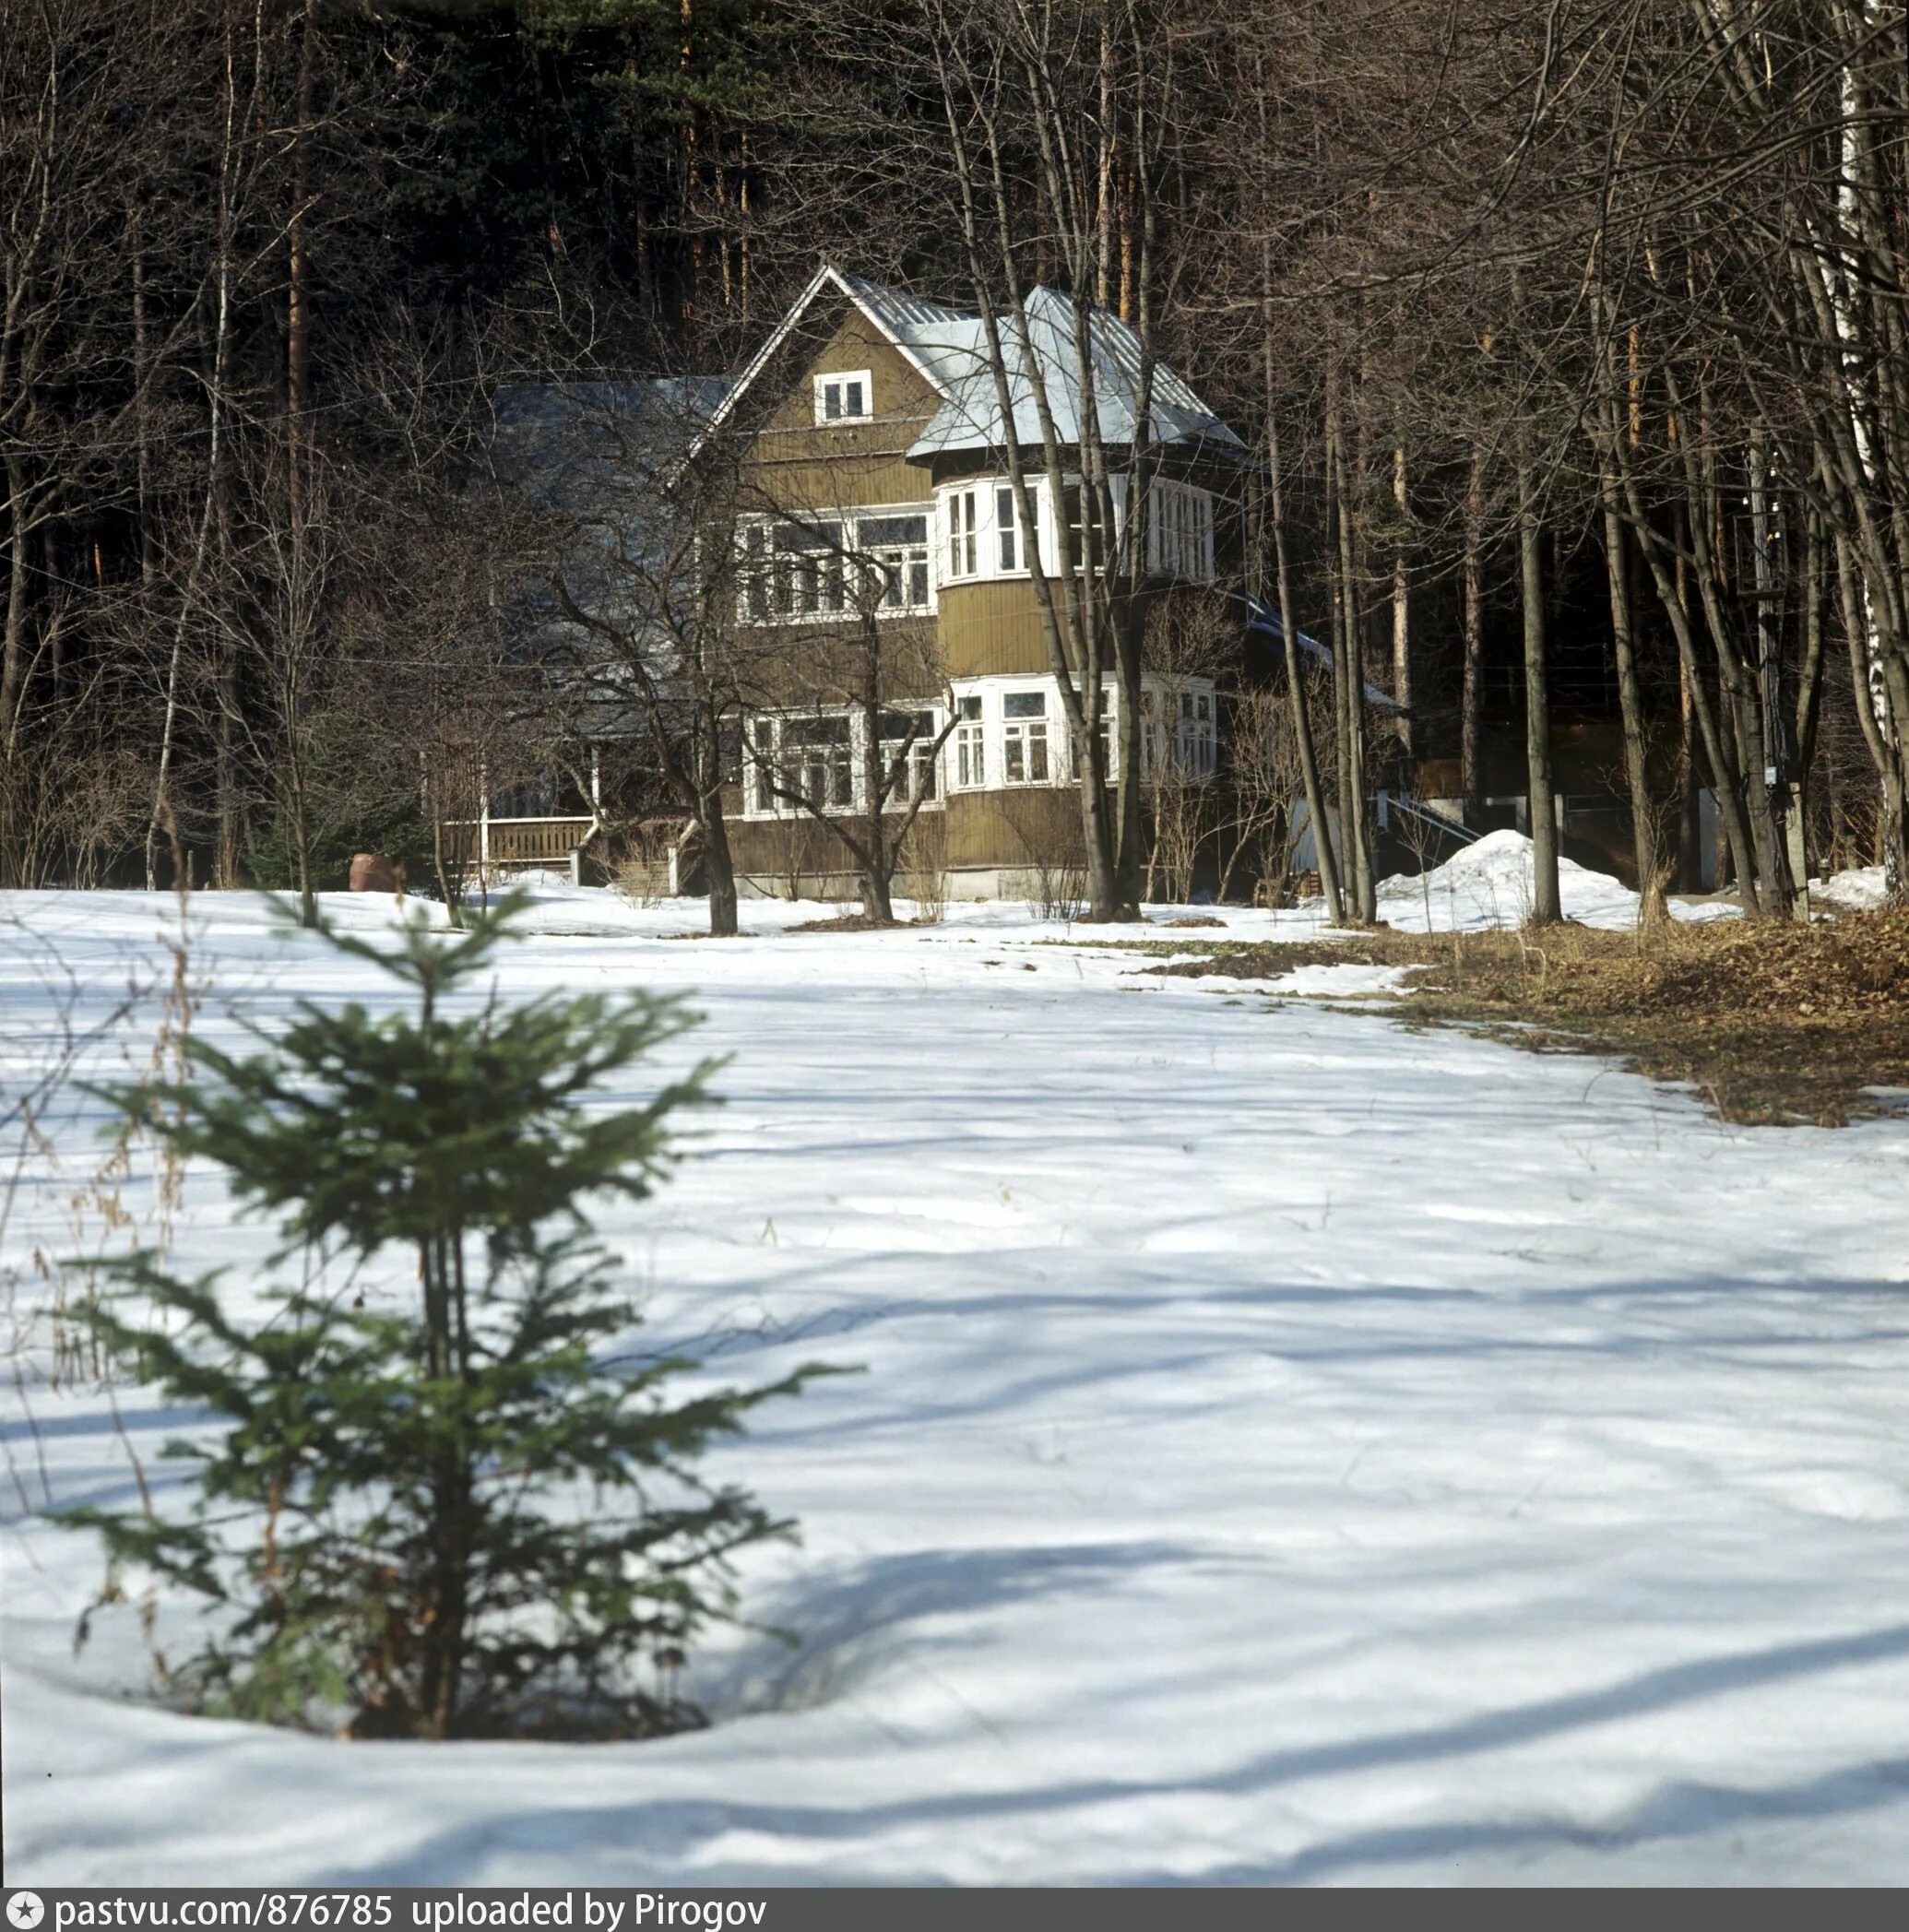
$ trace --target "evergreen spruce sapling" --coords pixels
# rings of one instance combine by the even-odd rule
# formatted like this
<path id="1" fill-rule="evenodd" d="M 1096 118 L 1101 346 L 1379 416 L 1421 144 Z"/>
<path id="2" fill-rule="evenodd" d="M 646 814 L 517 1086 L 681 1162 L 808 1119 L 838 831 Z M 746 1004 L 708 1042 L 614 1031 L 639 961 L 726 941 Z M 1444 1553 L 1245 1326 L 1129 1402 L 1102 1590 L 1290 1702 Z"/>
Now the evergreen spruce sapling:
<path id="1" fill-rule="evenodd" d="M 355 1736 L 641 1735 L 702 1722 L 694 1708 L 640 1684 L 646 1658 L 663 1682 L 700 1628 L 738 1612 L 728 1557 L 741 1547 L 792 1533 L 744 1491 L 699 1478 L 697 1455 L 756 1405 L 823 1371 L 810 1364 L 771 1386 L 670 1397 L 669 1384 L 694 1365 L 675 1355 L 608 1366 L 600 1354 L 636 1320 L 583 1215 L 590 1194 L 647 1195 L 667 1166 L 668 1116 L 706 1097 L 707 1062 L 633 1110 L 591 1108 L 592 1091 L 692 1024 L 677 1002 L 640 996 L 450 1002 L 489 963 L 515 907 L 509 902 L 469 931 L 439 937 L 414 923 L 391 952 L 326 929 L 327 942 L 403 982 L 411 1010 L 385 1015 L 301 1002 L 285 1029 L 244 1059 L 195 1037 L 184 1079 L 113 1092 L 113 1100 L 183 1155 L 222 1164 L 241 1203 L 280 1222 L 264 1322 L 239 1322 L 216 1274 L 183 1280 L 144 1255 L 113 1268 L 90 1316 L 103 1341 L 175 1400 L 234 1418 L 218 1447 L 169 1446 L 198 1463 L 198 1494 L 186 1519 L 79 1509 L 66 1518 L 104 1536 L 113 1601 L 124 1566 L 136 1563 L 207 1601 L 214 1634 L 176 1677 L 210 1709 L 287 1724 L 338 1720 Z M 415 1282 L 387 1266 L 414 1254 Z"/>

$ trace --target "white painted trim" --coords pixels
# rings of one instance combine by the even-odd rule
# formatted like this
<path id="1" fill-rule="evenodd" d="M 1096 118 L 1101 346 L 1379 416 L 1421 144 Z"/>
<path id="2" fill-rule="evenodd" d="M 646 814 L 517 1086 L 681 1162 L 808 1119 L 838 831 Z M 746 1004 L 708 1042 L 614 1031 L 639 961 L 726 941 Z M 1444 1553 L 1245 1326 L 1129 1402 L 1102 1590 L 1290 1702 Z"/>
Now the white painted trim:
<path id="1" fill-rule="evenodd" d="M 807 807 L 777 798 L 767 809 L 755 804 L 755 773 L 761 762 L 754 740 L 754 726 L 765 719 L 775 722 L 778 728 L 785 720 L 846 717 L 850 727 L 846 748 L 849 763 L 850 802 L 823 805 L 823 817 L 861 818 L 865 813 L 863 714 L 860 705 L 834 704 L 752 711 L 743 721 L 741 734 L 742 763 L 739 784 L 743 803 L 732 817 L 758 824 L 812 822 L 814 815 Z M 926 712 L 933 722 L 928 743 L 939 735 L 945 709 L 942 698 L 923 700 L 897 699 L 883 707 L 884 711 L 906 714 Z M 921 812 L 943 810 L 946 797 L 945 766 L 949 747 L 944 743 L 935 760 L 935 797 L 922 800 Z M 883 813 L 907 811 L 912 799 L 895 794 L 883 801 Z M 919 736 L 909 751 L 910 767 L 924 741 Z"/>
<path id="2" fill-rule="evenodd" d="M 690 447 L 691 457 L 698 453 L 710 435 L 726 422 L 739 402 L 792 332 L 824 288 L 833 285 L 940 397 L 947 397 L 950 392 L 919 354 L 895 335 L 833 263 L 824 260 L 807 286 L 729 390 Z"/>
<path id="3" fill-rule="evenodd" d="M 938 610 L 938 504 L 931 500 L 909 504 L 871 504 L 803 513 L 811 523 L 833 522 L 857 527 L 857 549 L 844 549 L 844 556 L 870 554 L 860 547 L 860 526 L 865 520 L 919 516 L 924 519 L 924 542 L 928 569 L 928 603 L 879 609 L 874 613 L 879 622 L 933 617 Z M 738 622 L 753 629 L 850 622 L 857 613 L 848 608 L 838 613 L 796 612 L 756 617 L 747 610 L 748 584 L 740 574 L 747 557 L 739 555 L 737 588 Z M 773 528 L 782 523 L 800 527 L 801 516 L 752 510 L 737 516 L 732 541 L 741 547 L 745 528 Z"/>
<path id="4" fill-rule="evenodd" d="M 815 372 L 812 377 L 815 428 L 829 428 L 872 422 L 875 418 L 874 387 L 872 369 Z M 825 390 L 830 385 L 844 385 L 860 383 L 862 390 L 864 408 L 859 414 L 841 414 L 830 418 L 825 412 Z"/>
<path id="5" fill-rule="evenodd" d="M 987 475 L 960 478 L 936 487 L 933 518 L 940 565 L 938 584 L 961 585 L 992 581 L 1026 581 L 1033 574 L 1026 558 L 1026 531 L 1019 532 L 1023 562 L 1011 571 L 999 565 L 1000 545 L 999 493 L 1011 488 L 1008 477 Z M 946 568 L 950 554 L 950 499 L 970 491 L 976 493 L 978 518 L 976 527 L 978 569 L 972 573 L 950 574 Z M 1027 485 L 1035 508 L 1035 539 L 1043 557 L 1052 557 L 1056 548 L 1049 491 L 1044 479 L 1030 479 Z"/>

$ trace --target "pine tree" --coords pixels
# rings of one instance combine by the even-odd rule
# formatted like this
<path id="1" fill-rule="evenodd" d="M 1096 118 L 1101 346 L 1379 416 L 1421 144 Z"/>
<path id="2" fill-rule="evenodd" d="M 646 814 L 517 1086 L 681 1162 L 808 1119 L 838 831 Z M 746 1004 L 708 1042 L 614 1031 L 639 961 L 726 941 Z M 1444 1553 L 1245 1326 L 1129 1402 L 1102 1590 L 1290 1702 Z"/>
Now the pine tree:
<path id="1" fill-rule="evenodd" d="M 548 996 L 519 1005 L 455 994 L 485 970 L 516 907 L 509 900 L 471 931 L 442 936 L 412 924 L 393 951 L 326 928 L 327 942 L 403 983 L 409 1009 L 386 1014 L 302 1002 L 284 1029 L 243 1059 L 195 1037 L 186 1077 L 110 1096 L 180 1155 L 219 1162 L 245 1209 L 275 1217 L 284 1237 L 269 1263 L 267 1321 L 241 1322 L 217 1274 L 182 1279 L 145 1254 L 114 1267 L 89 1318 L 107 1345 L 172 1398 L 232 1418 L 217 1447 L 168 1446 L 198 1463 L 196 1497 L 184 1519 L 82 1509 L 65 1518 L 103 1535 L 112 1600 L 129 1564 L 206 1600 L 214 1635 L 174 1677 L 207 1709 L 285 1724 L 334 1723 L 359 1736 L 644 1735 L 704 1721 L 667 1687 L 697 1631 L 738 1613 L 729 1556 L 744 1546 L 793 1533 L 744 1491 L 699 1477 L 698 1454 L 755 1405 L 823 1372 L 811 1364 L 771 1386 L 670 1396 L 670 1384 L 695 1365 L 675 1355 L 632 1358 L 625 1339 L 636 1318 L 584 1215 L 590 1195 L 646 1196 L 668 1167 L 668 1117 L 707 1097 L 708 1061 L 632 1110 L 593 1109 L 592 1092 L 693 1023 L 673 1000 Z"/>

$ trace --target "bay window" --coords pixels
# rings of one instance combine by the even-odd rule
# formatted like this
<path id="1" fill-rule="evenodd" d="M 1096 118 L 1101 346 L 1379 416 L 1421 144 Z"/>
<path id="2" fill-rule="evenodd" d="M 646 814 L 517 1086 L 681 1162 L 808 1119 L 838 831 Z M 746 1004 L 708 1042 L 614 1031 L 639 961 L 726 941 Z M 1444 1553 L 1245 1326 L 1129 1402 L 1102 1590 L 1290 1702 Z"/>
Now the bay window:
<path id="1" fill-rule="evenodd" d="M 1183 581 L 1207 583 L 1214 577 L 1214 499 L 1208 492 L 1180 483 L 1159 480 L 1149 491 L 1149 566 L 1155 573 Z"/>
<path id="2" fill-rule="evenodd" d="M 1005 693 L 1002 701 L 1003 782 L 1010 785 L 1048 783 L 1049 776 L 1049 765 L 1046 693 L 1039 691 Z"/>
<path id="3" fill-rule="evenodd" d="M 884 804 L 904 807 L 917 799 L 931 801 L 937 795 L 935 742 L 939 729 L 935 712 L 927 710 L 912 713 L 883 713 L 880 721 L 885 791 Z"/>
<path id="4" fill-rule="evenodd" d="M 982 700 L 978 695 L 960 697 L 957 702 L 957 720 L 954 735 L 954 783 L 957 788 L 966 789 L 982 788 L 986 783 L 985 729 L 982 715 Z"/>
<path id="5" fill-rule="evenodd" d="M 974 488 L 954 492 L 946 498 L 948 549 L 948 575 L 950 578 L 970 577 L 979 574 L 978 493 Z"/>

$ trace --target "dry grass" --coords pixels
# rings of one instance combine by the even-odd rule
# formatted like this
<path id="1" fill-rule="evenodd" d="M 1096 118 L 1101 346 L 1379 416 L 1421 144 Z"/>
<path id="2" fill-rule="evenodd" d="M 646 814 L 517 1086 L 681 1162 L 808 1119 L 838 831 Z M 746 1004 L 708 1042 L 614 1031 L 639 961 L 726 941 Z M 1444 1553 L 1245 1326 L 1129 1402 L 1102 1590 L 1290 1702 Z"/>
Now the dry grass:
<path id="1" fill-rule="evenodd" d="M 788 934 L 859 932 L 900 930 L 910 926 L 936 923 L 932 919 L 911 920 L 881 918 L 862 913 L 838 915 L 802 922 L 784 929 Z"/>
<path id="2" fill-rule="evenodd" d="M 1563 926 L 1534 931 L 1424 936 L 1383 931 L 1344 941 L 1213 948 L 1207 958 L 1163 969 L 1177 973 L 1277 978 L 1304 964 L 1362 963 L 1423 966 L 1399 1004 L 1402 1013 L 1422 1024 L 1476 1026 L 1534 1050 L 1610 1053 L 1654 1079 L 1690 1083 L 1726 1119 L 1751 1124 L 1840 1124 L 1878 1106 L 1872 1088 L 1909 1088 L 1909 911 L 1850 916 L 1808 926 L 1734 921 L 1676 925 L 1649 935 Z"/>

